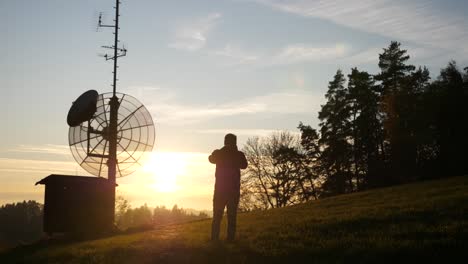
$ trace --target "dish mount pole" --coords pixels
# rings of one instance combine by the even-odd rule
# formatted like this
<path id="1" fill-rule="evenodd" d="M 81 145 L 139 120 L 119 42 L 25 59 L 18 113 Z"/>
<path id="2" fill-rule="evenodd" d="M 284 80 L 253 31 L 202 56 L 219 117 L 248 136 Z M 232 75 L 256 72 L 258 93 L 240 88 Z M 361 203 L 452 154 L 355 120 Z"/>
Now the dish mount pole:
<path id="1" fill-rule="evenodd" d="M 112 85 L 113 89 L 113 96 L 110 100 L 109 104 L 110 106 L 109 127 L 108 132 L 109 130 L 109 155 L 107 163 L 108 167 L 108 180 L 112 187 L 111 193 L 112 203 L 112 220 L 114 220 L 115 190 L 116 183 L 117 155 L 117 142 L 118 118 L 119 100 L 116 95 L 117 78 L 118 60 L 119 57 L 125 56 L 127 51 L 125 47 L 121 48 L 118 47 L 119 41 L 119 12 L 120 0 L 116 0 L 114 25 L 104 25 L 101 20 L 102 16 L 101 14 L 99 17 L 98 27 L 108 27 L 114 29 L 114 46 L 103 46 L 101 47 L 114 50 L 112 55 L 103 55 L 106 60 L 113 60 L 113 81 Z"/>

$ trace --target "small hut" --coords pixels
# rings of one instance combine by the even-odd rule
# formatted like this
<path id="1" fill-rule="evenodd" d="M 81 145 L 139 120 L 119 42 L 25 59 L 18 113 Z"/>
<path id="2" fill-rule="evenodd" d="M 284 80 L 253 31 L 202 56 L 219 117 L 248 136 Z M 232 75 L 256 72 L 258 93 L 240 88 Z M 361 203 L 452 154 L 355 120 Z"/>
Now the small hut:
<path id="1" fill-rule="evenodd" d="M 44 213 L 44 231 L 49 234 L 56 233 L 86 233 L 105 232 L 110 230 L 113 226 L 114 201 L 113 192 L 116 184 L 110 184 L 108 180 L 104 178 L 94 177 L 78 176 L 60 175 L 52 174 L 36 183 L 45 185 Z"/>

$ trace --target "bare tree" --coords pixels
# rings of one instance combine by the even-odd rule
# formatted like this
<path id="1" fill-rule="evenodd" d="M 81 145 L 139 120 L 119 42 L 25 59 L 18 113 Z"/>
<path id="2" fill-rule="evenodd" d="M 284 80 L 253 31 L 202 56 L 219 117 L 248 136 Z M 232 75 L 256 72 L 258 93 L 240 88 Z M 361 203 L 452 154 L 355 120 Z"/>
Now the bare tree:
<path id="1" fill-rule="evenodd" d="M 300 193 L 301 188 L 299 179 L 304 171 L 298 162 L 301 150 L 298 136 L 286 131 L 274 133 L 267 137 L 261 138 L 257 137 L 249 138 L 243 149 L 246 155 L 249 165 L 242 179 L 241 202 L 241 208 L 249 210 L 258 209 L 264 209 L 282 207 L 298 203 L 302 201 Z M 297 159 L 291 159 L 292 156 Z"/>

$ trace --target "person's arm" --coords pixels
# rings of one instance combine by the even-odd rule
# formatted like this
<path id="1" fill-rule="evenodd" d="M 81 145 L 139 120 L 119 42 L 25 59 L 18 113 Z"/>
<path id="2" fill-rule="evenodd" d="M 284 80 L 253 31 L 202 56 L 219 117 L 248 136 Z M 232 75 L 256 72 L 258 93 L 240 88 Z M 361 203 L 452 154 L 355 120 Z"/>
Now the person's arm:
<path id="1" fill-rule="evenodd" d="M 210 163 L 216 164 L 218 160 L 218 154 L 219 150 L 214 150 L 210 156 L 208 158 Z"/>
<path id="2" fill-rule="evenodd" d="M 240 169 L 246 169 L 248 165 L 248 163 L 246 159 L 245 154 L 243 152 L 239 151 L 240 160 L 239 161 L 239 165 Z"/>

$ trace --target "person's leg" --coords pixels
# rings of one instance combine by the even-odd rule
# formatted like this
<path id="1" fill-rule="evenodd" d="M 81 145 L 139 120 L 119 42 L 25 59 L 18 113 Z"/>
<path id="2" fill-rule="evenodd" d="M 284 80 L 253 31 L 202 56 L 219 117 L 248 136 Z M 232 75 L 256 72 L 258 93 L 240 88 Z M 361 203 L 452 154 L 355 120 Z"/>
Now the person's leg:
<path id="1" fill-rule="evenodd" d="M 239 195 L 240 194 L 236 193 L 230 195 L 227 202 L 227 212 L 228 220 L 227 239 L 228 241 L 232 241 L 235 239 L 237 214 L 239 199 Z"/>
<path id="2" fill-rule="evenodd" d="M 224 211 L 225 204 L 221 196 L 215 192 L 213 199 L 213 214 L 212 225 L 211 236 L 211 240 L 217 240 L 219 239 L 220 227 L 221 222 Z"/>

